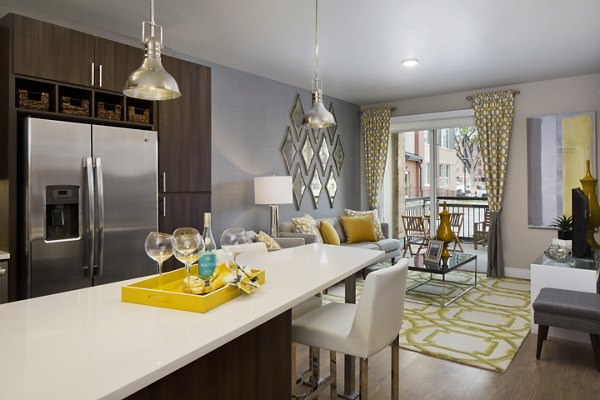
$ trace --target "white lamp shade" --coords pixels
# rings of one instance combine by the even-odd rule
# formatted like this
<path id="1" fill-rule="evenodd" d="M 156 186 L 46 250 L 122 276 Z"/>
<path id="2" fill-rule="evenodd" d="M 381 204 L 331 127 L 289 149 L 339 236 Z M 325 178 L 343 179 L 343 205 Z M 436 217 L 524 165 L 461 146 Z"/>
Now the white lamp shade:
<path id="1" fill-rule="evenodd" d="M 269 176 L 267 177 L 254 177 L 254 184 L 255 204 L 266 204 L 270 205 L 279 204 L 291 204 L 293 200 L 292 195 L 292 176 Z"/>

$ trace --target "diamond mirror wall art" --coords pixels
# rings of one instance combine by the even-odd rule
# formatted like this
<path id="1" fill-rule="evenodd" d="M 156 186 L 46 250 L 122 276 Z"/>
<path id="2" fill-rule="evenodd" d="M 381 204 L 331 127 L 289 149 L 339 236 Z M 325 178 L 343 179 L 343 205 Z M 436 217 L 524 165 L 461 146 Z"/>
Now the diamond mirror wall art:
<path id="1" fill-rule="evenodd" d="M 330 143 L 333 145 L 334 144 L 336 129 L 337 131 L 337 125 L 333 125 L 327 128 L 327 132 L 329 136 Z M 330 106 L 330 111 L 336 121 L 338 120 L 335 111 L 333 103 Z"/>
<path id="2" fill-rule="evenodd" d="M 319 176 L 318 172 L 318 168 L 315 166 L 314 170 L 310 184 L 310 190 L 313 198 L 314 204 L 315 209 L 317 209 L 319 200 L 323 187 L 322 182 Z"/>
<path id="3" fill-rule="evenodd" d="M 291 126 L 287 127 L 283 143 L 281 147 L 281 154 L 288 172 L 293 177 L 293 193 L 297 209 L 300 210 L 304 192 L 308 190 L 313 200 L 315 209 L 317 209 L 320 197 L 326 191 L 331 209 L 338 190 L 339 179 L 345 156 L 344 150 L 342 146 L 340 133 L 335 124 L 325 128 L 317 128 L 303 127 L 302 123 L 305 116 L 299 93 L 297 93 L 290 114 Z M 335 117 L 335 110 L 332 102 L 328 111 Z"/>
<path id="4" fill-rule="evenodd" d="M 307 130 L 307 132 L 301 152 L 304 163 L 307 173 L 309 171 L 312 161 L 314 155 L 314 151 L 312 145 L 309 132 Z"/>
<path id="5" fill-rule="evenodd" d="M 337 188 L 337 183 L 334 172 L 333 171 L 333 165 L 330 170 L 329 176 L 326 183 L 326 190 L 328 194 L 329 203 L 331 208 L 333 207 L 334 201 L 337 192 L 338 186 Z"/>
<path id="6" fill-rule="evenodd" d="M 297 208 L 300 209 L 301 204 L 304 192 L 306 187 L 303 176 L 301 170 L 300 166 L 298 163 L 293 179 L 293 190 L 294 198 L 296 202 Z"/>
<path id="7" fill-rule="evenodd" d="M 296 140 L 299 140 L 301 134 L 302 128 L 302 123 L 304 116 L 304 111 L 300 99 L 300 95 L 298 94 L 295 102 L 290 116 L 293 124 L 296 135 Z"/>
<path id="8" fill-rule="evenodd" d="M 338 176 L 340 176 L 341 170 L 345 156 L 341 141 L 341 138 L 338 137 L 333 153 L 333 156 L 336 167 L 338 174 Z"/>
<path id="9" fill-rule="evenodd" d="M 294 142 L 292 130 L 289 126 L 285 137 L 284 142 L 282 146 L 281 151 L 283 157 L 289 174 L 291 172 L 294 158 L 297 152 Z"/>
<path id="10" fill-rule="evenodd" d="M 325 173 L 330 156 L 326 138 L 324 134 L 321 143 L 321 145 L 318 152 L 318 158 L 319 158 L 323 173 Z"/>

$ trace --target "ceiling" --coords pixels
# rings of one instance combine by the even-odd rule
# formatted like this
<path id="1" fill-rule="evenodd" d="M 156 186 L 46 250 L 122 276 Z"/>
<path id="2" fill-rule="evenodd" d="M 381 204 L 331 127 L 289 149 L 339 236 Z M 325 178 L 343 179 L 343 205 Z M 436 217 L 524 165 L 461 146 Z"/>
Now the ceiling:
<path id="1" fill-rule="evenodd" d="M 325 94 L 357 104 L 365 104 L 533 81 L 600 72 L 600 0 L 418 0 L 321 0 L 319 6 L 319 34 L 320 70 Z M 310 90 L 314 66 L 314 0 L 156 0 L 156 22 L 164 26 L 165 45 L 175 51 Z M 149 0 L 0 0 L 0 5 L 16 11 L 29 11 L 136 38 L 141 35 L 141 21 L 149 18 Z M 414 57 L 421 61 L 417 67 L 410 69 L 400 66 L 401 60 Z"/>

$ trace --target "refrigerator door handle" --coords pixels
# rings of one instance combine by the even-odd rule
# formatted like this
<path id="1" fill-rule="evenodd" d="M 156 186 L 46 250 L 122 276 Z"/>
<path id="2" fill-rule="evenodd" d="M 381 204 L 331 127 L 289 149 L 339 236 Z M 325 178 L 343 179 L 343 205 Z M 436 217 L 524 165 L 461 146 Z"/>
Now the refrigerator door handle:
<path id="1" fill-rule="evenodd" d="M 95 199 L 94 190 L 93 162 L 91 157 L 87 157 L 84 159 L 84 163 L 87 191 L 87 219 L 88 249 L 89 265 L 84 267 L 85 275 L 89 277 L 93 277 L 94 261 L 95 228 L 94 214 L 95 216 L 94 203 Z"/>
<path id="2" fill-rule="evenodd" d="M 101 159 L 102 158 L 98 157 L 95 160 L 96 184 L 97 192 L 98 216 L 97 229 L 98 241 L 96 275 L 101 276 L 103 272 L 104 232 L 104 201 L 103 178 L 103 173 Z"/>

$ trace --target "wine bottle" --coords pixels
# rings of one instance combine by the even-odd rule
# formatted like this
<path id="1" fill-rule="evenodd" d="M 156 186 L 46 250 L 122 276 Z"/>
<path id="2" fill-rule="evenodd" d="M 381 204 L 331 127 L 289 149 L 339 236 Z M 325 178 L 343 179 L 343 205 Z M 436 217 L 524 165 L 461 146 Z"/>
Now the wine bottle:
<path id="1" fill-rule="evenodd" d="M 199 261 L 198 266 L 198 276 L 202 279 L 209 280 L 213 274 L 216 267 L 216 244 L 212 233 L 211 222 L 211 213 L 204 213 L 204 227 L 202 235 L 205 246 L 205 252 Z"/>

